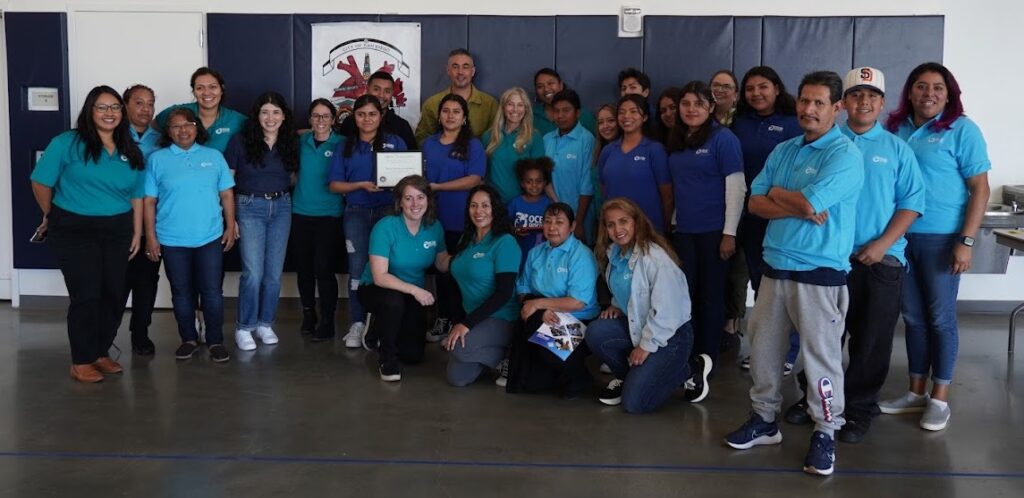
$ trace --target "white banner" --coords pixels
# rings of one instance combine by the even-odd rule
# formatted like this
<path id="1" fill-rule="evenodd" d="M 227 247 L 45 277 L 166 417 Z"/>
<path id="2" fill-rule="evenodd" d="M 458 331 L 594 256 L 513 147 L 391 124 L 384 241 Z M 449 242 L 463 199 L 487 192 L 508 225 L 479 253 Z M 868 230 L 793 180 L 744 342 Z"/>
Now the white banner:
<path id="1" fill-rule="evenodd" d="M 414 128 L 419 119 L 420 108 L 421 54 L 421 32 L 419 23 L 335 22 L 312 24 L 312 98 L 328 98 L 341 110 L 343 116 L 349 114 L 356 98 L 366 93 L 368 80 L 371 74 L 378 71 L 386 71 L 395 78 L 394 95 L 390 104 L 395 113 L 407 120 Z"/>

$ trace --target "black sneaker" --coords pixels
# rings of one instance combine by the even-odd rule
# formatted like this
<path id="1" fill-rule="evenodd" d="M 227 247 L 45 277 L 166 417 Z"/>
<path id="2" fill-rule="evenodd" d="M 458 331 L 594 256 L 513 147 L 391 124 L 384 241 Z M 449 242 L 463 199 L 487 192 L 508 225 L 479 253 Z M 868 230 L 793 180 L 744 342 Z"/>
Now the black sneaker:
<path id="1" fill-rule="evenodd" d="M 303 308 L 303 319 L 299 329 L 302 334 L 312 334 L 316 330 L 318 318 L 316 312 L 313 308 Z"/>
<path id="2" fill-rule="evenodd" d="M 180 345 L 175 352 L 176 359 L 181 360 L 186 360 L 191 358 L 197 349 L 198 347 L 197 345 L 189 342 L 185 342 Z"/>
<path id="3" fill-rule="evenodd" d="M 706 354 L 700 354 L 691 361 L 691 376 L 686 385 L 685 398 L 692 403 L 698 403 L 704 400 L 709 395 L 710 389 L 708 381 L 708 377 L 712 369 L 712 359 Z"/>
<path id="4" fill-rule="evenodd" d="M 230 360 L 230 355 L 226 349 L 222 344 L 214 344 L 208 346 L 209 355 L 211 360 L 218 363 L 222 363 L 226 362 Z"/>
<path id="5" fill-rule="evenodd" d="M 787 423 L 795 425 L 807 425 L 811 423 L 811 418 L 808 412 L 808 406 L 805 396 L 789 407 L 785 413 L 785 419 Z"/>
<path id="6" fill-rule="evenodd" d="M 148 337 L 148 335 L 138 334 L 131 334 L 131 346 L 133 353 L 145 356 L 150 356 L 155 354 L 155 345 Z"/>
<path id="7" fill-rule="evenodd" d="M 382 363 L 379 368 L 379 372 L 381 380 L 387 382 L 396 382 L 401 380 L 401 373 L 397 362 L 393 363 Z"/>
<path id="8" fill-rule="evenodd" d="M 622 391 L 623 381 L 619 379 L 612 379 L 604 390 L 603 389 L 599 396 L 599 401 L 605 405 L 614 406 L 621 404 L 622 398 Z"/>
<path id="9" fill-rule="evenodd" d="M 335 329 L 333 320 L 328 321 L 324 319 L 312 334 L 311 342 L 326 342 L 333 341 L 335 337 Z"/>
<path id="10" fill-rule="evenodd" d="M 855 444 L 862 441 L 870 428 L 870 422 L 853 419 L 847 419 L 841 430 L 838 433 L 838 438 L 841 442 Z"/>

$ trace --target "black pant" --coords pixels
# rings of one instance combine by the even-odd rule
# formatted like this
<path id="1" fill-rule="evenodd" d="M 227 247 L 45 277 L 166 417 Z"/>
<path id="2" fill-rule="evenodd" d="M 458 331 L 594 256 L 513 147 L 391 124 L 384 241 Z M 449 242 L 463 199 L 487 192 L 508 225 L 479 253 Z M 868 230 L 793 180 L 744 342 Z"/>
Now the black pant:
<path id="1" fill-rule="evenodd" d="M 158 287 L 159 277 L 160 261 L 154 262 L 149 260 L 144 254 L 146 240 L 144 236 L 140 242 L 140 251 L 127 265 L 121 311 L 119 320 L 123 320 L 123 313 L 127 306 L 130 294 L 132 298 L 132 311 L 129 326 L 133 338 L 138 337 L 148 337 L 148 328 L 151 322 Z"/>
<path id="2" fill-rule="evenodd" d="M 99 358 L 108 356 L 120 322 L 124 303 L 125 276 L 128 263 L 128 252 L 132 235 L 132 211 L 112 216 L 86 216 L 73 213 L 52 205 L 48 218 L 48 241 L 63 275 L 70 299 L 67 321 L 73 364 L 91 364 Z"/>
<path id="3" fill-rule="evenodd" d="M 397 362 L 408 364 L 415 364 L 422 361 L 425 350 L 425 319 L 424 308 L 413 296 L 394 290 L 371 285 L 361 285 L 358 291 L 360 301 L 372 315 L 371 333 L 379 339 L 379 364 L 393 364 Z"/>
<path id="4" fill-rule="evenodd" d="M 867 421 L 879 413 L 877 402 L 879 393 L 887 377 L 892 349 L 894 331 L 900 312 L 904 267 L 881 263 L 868 266 L 853 261 L 853 268 L 848 278 L 849 306 L 846 322 L 848 338 L 849 362 L 845 376 L 845 413 L 848 420 Z M 888 258 L 897 263 L 895 258 Z"/>
<path id="5" fill-rule="evenodd" d="M 319 290 L 321 317 L 334 317 L 338 296 L 338 285 L 335 273 L 335 264 L 338 257 L 338 242 L 341 237 L 341 218 L 326 216 L 307 216 L 293 213 L 289 243 L 296 269 L 298 289 L 303 308 L 314 308 L 316 291 Z"/>
<path id="6" fill-rule="evenodd" d="M 698 233 L 673 233 L 673 245 L 682 263 L 690 293 L 694 336 L 694 340 L 691 356 L 706 354 L 711 357 L 713 365 L 717 363 L 723 327 L 725 320 L 726 281 L 728 273 L 728 262 L 721 259 L 719 250 L 722 237 L 721 231 Z"/>
<path id="7" fill-rule="evenodd" d="M 436 301 L 438 317 L 446 319 L 452 324 L 457 323 L 463 319 L 465 315 L 462 305 L 461 293 L 459 287 L 450 273 L 442 273 L 438 272 L 436 276 L 437 297 Z M 445 230 L 445 240 L 448 252 L 454 254 L 456 247 L 463 232 L 449 231 Z"/>
<path id="8" fill-rule="evenodd" d="M 591 384 L 593 379 L 585 364 L 585 359 L 590 353 L 585 341 L 580 343 L 570 356 L 564 361 L 542 346 L 529 342 L 529 338 L 538 330 L 543 323 L 544 310 L 538 310 L 516 330 L 510 349 L 509 378 L 505 390 L 510 393 L 521 392 L 533 393 L 550 391 L 561 388 L 569 395 L 583 393 Z"/>
<path id="9" fill-rule="evenodd" d="M 749 214 L 745 214 L 741 222 L 739 238 L 745 254 L 749 273 L 751 286 L 755 293 L 755 300 L 761 282 L 763 261 L 763 246 L 768 224 L 768 220 Z"/>

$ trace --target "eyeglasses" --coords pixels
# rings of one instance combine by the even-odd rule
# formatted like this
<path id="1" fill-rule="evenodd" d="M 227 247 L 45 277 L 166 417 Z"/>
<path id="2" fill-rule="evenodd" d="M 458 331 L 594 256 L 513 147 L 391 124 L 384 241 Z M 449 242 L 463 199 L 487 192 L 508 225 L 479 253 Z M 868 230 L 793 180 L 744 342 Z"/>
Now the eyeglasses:
<path id="1" fill-rule="evenodd" d="M 104 113 L 108 111 L 121 112 L 124 107 L 120 104 L 95 104 L 94 107 L 95 110 L 101 113 Z"/>
<path id="2" fill-rule="evenodd" d="M 310 116 L 311 120 L 331 121 L 334 117 L 330 114 L 311 114 Z"/>
<path id="3" fill-rule="evenodd" d="M 194 122 L 187 122 L 177 125 L 170 125 L 169 128 L 172 131 L 179 131 L 183 130 L 196 129 L 198 123 Z"/>
<path id="4" fill-rule="evenodd" d="M 721 84 L 717 83 L 710 86 L 713 91 L 723 91 L 734 90 L 736 87 L 730 84 Z"/>

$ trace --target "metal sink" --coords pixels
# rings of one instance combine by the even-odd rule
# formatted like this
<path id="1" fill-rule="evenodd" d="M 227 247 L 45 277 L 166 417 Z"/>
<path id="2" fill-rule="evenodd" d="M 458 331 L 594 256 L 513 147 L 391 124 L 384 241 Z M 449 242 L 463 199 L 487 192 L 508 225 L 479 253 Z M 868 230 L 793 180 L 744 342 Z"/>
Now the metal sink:
<path id="1" fill-rule="evenodd" d="M 1024 207 L 1020 206 L 1015 203 L 1013 205 L 999 204 L 988 204 L 985 214 L 986 217 L 993 216 L 998 217 L 1020 215 L 1024 214 Z"/>

